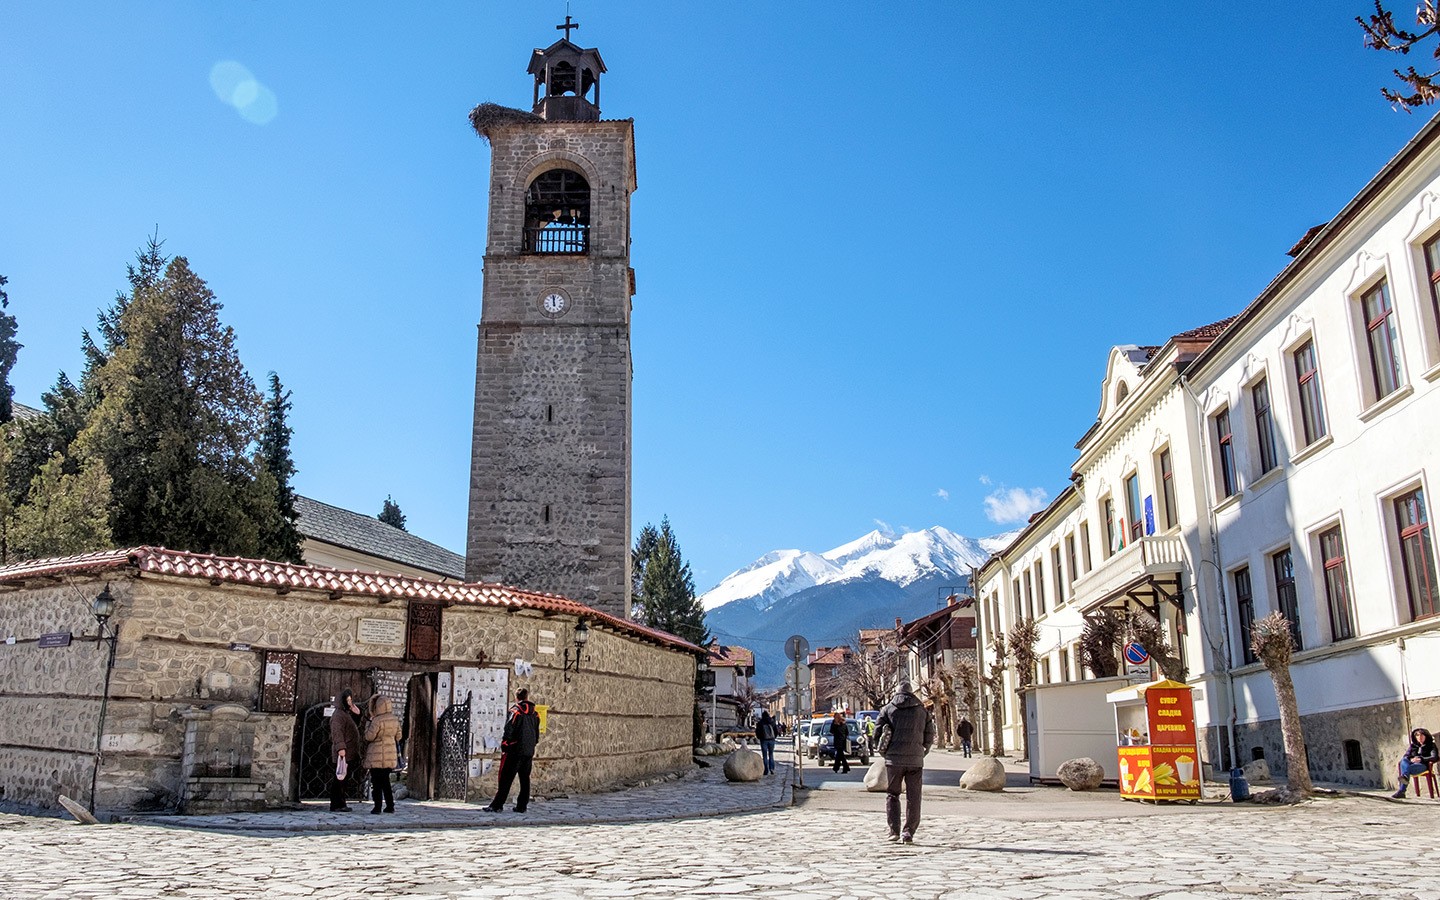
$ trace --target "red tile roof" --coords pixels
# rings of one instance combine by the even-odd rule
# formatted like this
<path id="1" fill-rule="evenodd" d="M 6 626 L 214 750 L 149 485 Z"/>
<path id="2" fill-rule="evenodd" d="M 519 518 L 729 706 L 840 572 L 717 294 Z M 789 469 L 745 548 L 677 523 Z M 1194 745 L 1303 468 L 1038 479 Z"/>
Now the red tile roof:
<path id="1" fill-rule="evenodd" d="M 1223 319 L 1173 336 L 1171 341 L 1186 340 L 1213 340 L 1238 317 L 1233 315 Z"/>
<path id="2" fill-rule="evenodd" d="M 709 664 L 713 666 L 732 667 L 737 665 L 749 667 L 754 665 L 754 653 L 744 647 L 716 644 L 709 647 Z"/>
<path id="3" fill-rule="evenodd" d="M 155 547 L 142 547 L 94 552 L 75 556 L 28 561 L 0 568 L 0 585 L 49 576 L 97 574 L 126 569 L 142 577 L 147 574 L 206 579 L 213 584 L 227 583 L 280 590 L 306 590 L 335 594 L 421 600 L 575 615 L 675 649 L 699 654 L 703 649 L 677 636 L 601 611 L 558 595 L 528 591 L 497 584 L 473 583 L 445 583 L 406 576 L 364 572 L 242 558 L 198 554 Z"/>
<path id="4" fill-rule="evenodd" d="M 851 648 L 844 646 L 832 648 L 822 648 L 812 654 L 808 664 L 812 666 L 831 665 L 839 665 L 845 663 L 851 652 Z"/>

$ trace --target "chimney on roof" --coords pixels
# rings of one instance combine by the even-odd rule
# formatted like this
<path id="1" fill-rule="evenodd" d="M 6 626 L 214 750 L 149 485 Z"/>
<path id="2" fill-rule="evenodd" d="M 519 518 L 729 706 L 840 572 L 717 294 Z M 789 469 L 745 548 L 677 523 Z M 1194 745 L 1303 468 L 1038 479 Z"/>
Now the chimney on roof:
<path id="1" fill-rule="evenodd" d="M 956 593 L 952 593 L 947 596 L 946 601 L 946 606 L 955 606 L 958 601 L 958 596 Z"/>
<path id="2" fill-rule="evenodd" d="M 895 620 L 895 627 L 898 631 L 902 626 L 902 618 L 897 616 Z"/>

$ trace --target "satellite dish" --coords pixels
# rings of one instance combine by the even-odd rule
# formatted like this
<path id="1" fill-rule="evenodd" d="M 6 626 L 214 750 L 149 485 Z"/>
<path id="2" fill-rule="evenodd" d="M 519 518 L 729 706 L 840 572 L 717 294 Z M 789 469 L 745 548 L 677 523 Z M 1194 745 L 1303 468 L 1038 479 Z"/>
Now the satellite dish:
<path id="1" fill-rule="evenodd" d="M 797 634 L 788 638 L 785 644 L 785 653 L 788 658 L 798 663 L 804 660 L 809 652 L 809 645 L 807 640 L 802 636 Z"/>

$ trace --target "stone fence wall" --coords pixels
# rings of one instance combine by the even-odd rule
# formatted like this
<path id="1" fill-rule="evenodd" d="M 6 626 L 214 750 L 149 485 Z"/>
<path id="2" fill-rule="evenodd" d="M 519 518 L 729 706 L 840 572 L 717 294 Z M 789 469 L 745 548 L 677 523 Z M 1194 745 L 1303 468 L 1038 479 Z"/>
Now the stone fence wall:
<path id="1" fill-rule="evenodd" d="M 404 647 L 359 643 L 360 619 L 391 619 L 404 627 L 406 603 L 297 590 L 285 593 L 196 579 L 148 575 L 114 580 L 119 637 L 101 745 L 95 807 L 107 811 L 177 809 L 183 792 L 184 713 L 227 703 L 258 710 L 264 650 L 401 660 Z M 592 790 L 690 765 L 694 657 L 594 625 L 579 671 L 564 679 L 562 653 L 572 646 L 574 617 L 459 603 L 444 610 L 440 669 L 505 666 L 510 698 L 518 687 L 529 687 L 532 701 L 548 706 L 547 730 L 537 749 L 534 774 L 536 794 Z M 87 605 L 105 582 L 84 578 L 0 593 L 0 640 L 13 636 L 17 641 L 0 647 L 0 801 L 52 808 L 61 792 L 88 803 L 106 655 Z M 256 716 L 251 778 L 264 783 L 267 803 L 284 804 L 293 795 L 295 714 Z M 470 780 L 470 799 L 488 798 L 494 787 L 497 750 Z M 77 636 L 67 648 L 39 649 L 38 635 L 69 631 Z"/>

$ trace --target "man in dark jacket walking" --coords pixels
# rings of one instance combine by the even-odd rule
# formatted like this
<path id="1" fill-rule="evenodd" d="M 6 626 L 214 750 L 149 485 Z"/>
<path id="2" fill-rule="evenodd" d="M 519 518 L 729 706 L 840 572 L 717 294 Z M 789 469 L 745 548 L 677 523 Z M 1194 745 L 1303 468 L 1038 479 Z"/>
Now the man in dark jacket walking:
<path id="1" fill-rule="evenodd" d="M 515 777 L 519 775 L 520 789 L 514 808 L 515 812 L 525 812 L 530 798 L 530 777 L 535 749 L 539 736 L 539 717 L 535 705 L 528 700 L 528 690 L 523 688 L 517 691 L 517 702 L 511 709 L 511 713 L 503 732 L 501 746 L 502 753 L 498 779 L 497 793 L 491 803 L 483 808 L 493 813 L 502 811 Z"/>
<path id="2" fill-rule="evenodd" d="M 885 759 L 887 777 L 886 812 L 890 840 L 911 844 L 920 819 L 923 761 L 935 740 L 935 726 L 933 720 L 906 680 L 898 685 L 895 697 L 881 712 L 877 720 L 877 733 L 881 735 L 881 752 Z M 906 795 L 903 831 L 899 797 L 902 787 Z"/>

